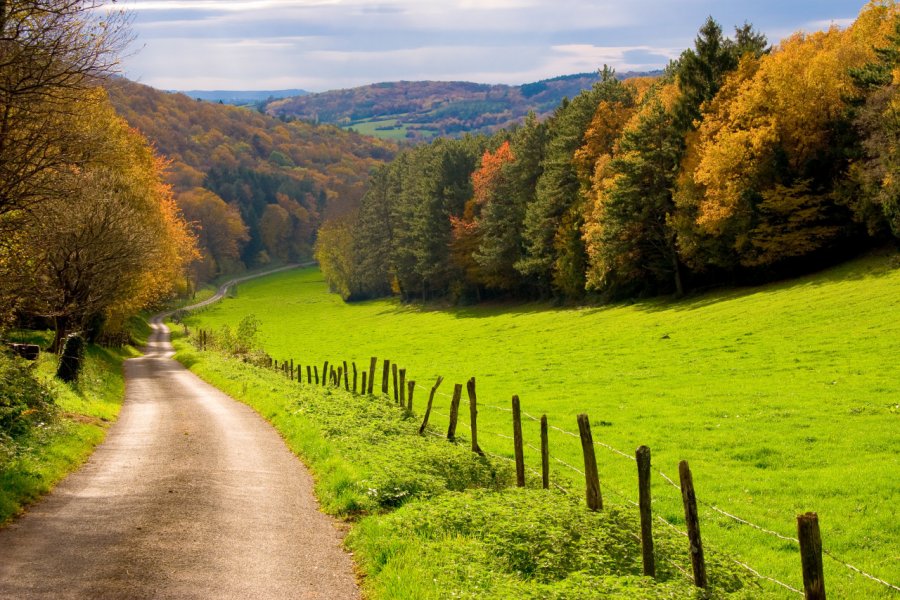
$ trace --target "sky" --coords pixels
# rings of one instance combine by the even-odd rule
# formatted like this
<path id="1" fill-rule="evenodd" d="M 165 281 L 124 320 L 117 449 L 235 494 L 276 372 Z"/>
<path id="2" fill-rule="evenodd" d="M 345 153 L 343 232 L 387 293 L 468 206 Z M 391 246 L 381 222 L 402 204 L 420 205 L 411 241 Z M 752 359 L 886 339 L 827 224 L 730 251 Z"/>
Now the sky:
<path id="1" fill-rule="evenodd" d="M 728 34 L 747 21 L 775 43 L 797 31 L 808 32 L 851 24 L 865 3 L 861 0 L 318 0 L 120 0 L 114 5 L 132 12 L 134 41 L 122 63 L 127 78 L 164 90 L 273 90 L 298 88 L 316 92 L 386 81 L 444 80 L 520 84 L 566 74 L 596 71 L 606 63 L 620 72 L 653 70 L 664 66 L 692 44 L 698 29 L 711 14 Z"/>

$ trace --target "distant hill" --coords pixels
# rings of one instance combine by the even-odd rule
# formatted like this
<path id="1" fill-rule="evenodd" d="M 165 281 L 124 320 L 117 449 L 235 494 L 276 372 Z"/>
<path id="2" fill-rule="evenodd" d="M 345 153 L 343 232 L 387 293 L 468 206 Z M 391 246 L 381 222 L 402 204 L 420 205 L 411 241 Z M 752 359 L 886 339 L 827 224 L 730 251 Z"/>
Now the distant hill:
<path id="1" fill-rule="evenodd" d="M 310 93 L 301 89 L 287 89 L 285 90 L 202 90 L 174 91 L 178 93 L 182 93 L 192 99 L 213 102 L 220 102 L 225 104 L 242 105 L 255 104 L 290 97 L 304 96 Z"/>
<path id="2" fill-rule="evenodd" d="M 466 133 L 490 133 L 518 122 L 531 111 L 542 117 L 550 114 L 565 97 L 571 98 L 594 85 L 599 79 L 598 73 L 583 73 L 558 77 L 518 86 L 480 84 L 468 82 L 405 81 L 384 83 L 275 100 L 267 104 L 266 113 L 284 119 L 298 119 L 311 122 L 335 124 L 368 135 L 389 139 L 425 140 L 440 136 L 457 136 Z M 622 79 L 638 76 L 655 76 L 662 72 L 619 74 Z"/>
<path id="3" fill-rule="evenodd" d="M 226 264 L 211 248 L 202 248 L 215 259 L 218 269 L 227 270 L 264 263 L 266 257 L 292 261 L 308 257 L 316 230 L 323 219 L 354 209 L 365 190 L 372 169 L 393 157 L 396 147 L 392 143 L 359 135 L 328 125 L 315 125 L 304 122 L 285 123 L 254 110 L 194 100 L 181 93 L 170 93 L 118 78 L 107 85 L 110 97 L 117 111 L 134 127 L 143 133 L 170 162 L 168 177 L 181 207 L 201 190 L 213 193 L 236 209 L 247 228 L 249 239 L 239 244 L 239 255 Z M 302 216 L 302 232 L 266 240 L 262 218 L 276 203 Z M 205 236 L 212 233 L 213 225 L 199 220 Z"/>

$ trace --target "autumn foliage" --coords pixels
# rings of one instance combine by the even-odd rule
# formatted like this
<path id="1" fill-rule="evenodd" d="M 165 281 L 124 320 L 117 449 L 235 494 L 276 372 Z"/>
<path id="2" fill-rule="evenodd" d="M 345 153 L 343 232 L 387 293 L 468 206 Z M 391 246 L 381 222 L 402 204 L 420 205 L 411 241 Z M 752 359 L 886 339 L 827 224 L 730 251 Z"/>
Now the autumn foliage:
<path id="1" fill-rule="evenodd" d="M 443 295 L 459 300 L 511 295 L 578 300 L 589 294 L 608 297 L 684 293 L 694 287 L 746 281 L 754 282 L 819 268 L 879 244 L 894 243 L 900 231 L 900 164 L 897 87 L 900 76 L 900 9 L 894 0 L 872 0 L 850 27 L 790 36 L 773 48 L 748 24 L 736 29 L 730 38 L 712 18 L 702 25 L 694 44 L 658 78 L 620 81 L 605 69 L 594 88 L 562 103 L 551 116 L 494 134 L 408 150 L 372 180 L 358 212 L 348 219 L 354 268 L 344 267 L 343 287 L 354 297 L 400 292 L 405 299 Z M 458 170 L 439 169 L 453 154 Z"/>

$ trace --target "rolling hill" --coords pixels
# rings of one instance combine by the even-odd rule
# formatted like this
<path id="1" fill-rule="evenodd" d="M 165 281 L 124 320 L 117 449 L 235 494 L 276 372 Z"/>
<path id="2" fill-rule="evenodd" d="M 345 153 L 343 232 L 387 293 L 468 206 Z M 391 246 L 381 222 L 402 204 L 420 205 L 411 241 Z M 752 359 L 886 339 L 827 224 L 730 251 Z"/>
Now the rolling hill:
<path id="1" fill-rule="evenodd" d="M 389 139 L 418 141 L 444 136 L 457 136 L 467 133 L 490 133 L 517 123 L 531 111 L 542 117 L 550 114 L 564 98 L 571 98 L 599 81 L 598 73 L 583 73 L 554 78 L 517 86 L 480 84 L 468 82 L 408 81 L 380 83 L 354 88 L 282 99 L 268 103 L 266 113 L 280 118 L 332 124 L 364 134 Z M 653 76 L 660 73 L 625 73 L 618 76 L 623 79 L 643 75 Z"/>

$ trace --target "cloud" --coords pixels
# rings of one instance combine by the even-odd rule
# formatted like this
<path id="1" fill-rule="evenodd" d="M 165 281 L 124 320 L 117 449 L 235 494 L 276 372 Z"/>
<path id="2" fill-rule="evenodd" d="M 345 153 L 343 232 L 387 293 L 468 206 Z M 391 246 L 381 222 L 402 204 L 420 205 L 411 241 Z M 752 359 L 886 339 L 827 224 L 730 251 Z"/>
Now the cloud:
<path id="1" fill-rule="evenodd" d="M 133 0 L 115 5 L 134 10 L 138 52 L 124 60 L 125 74 L 161 88 L 196 88 L 211 82 L 232 89 L 273 89 L 278 84 L 317 91 L 387 80 L 458 79 L 490 83 L 521 83 L 564 74 L 595 70 L 606 63 L 621 71 L 661 68 L 689 45 L 706 16 L 713 13 L 726 30 L 749 19 L 775 40 L 797 29 L 811 30 L 849 24 L 858 8 L 858 0 L 760 0 L 752 5 L 706 0 L 633 0 L 627 3 L 614 0 Z"/>

